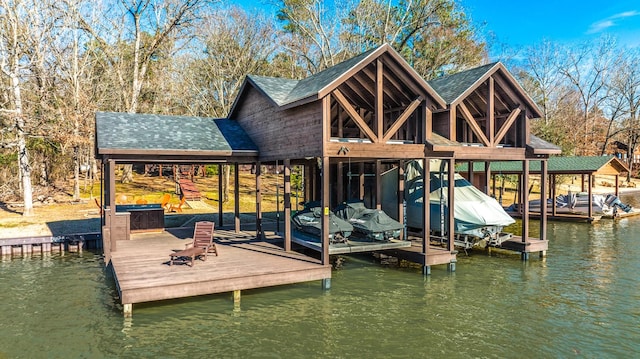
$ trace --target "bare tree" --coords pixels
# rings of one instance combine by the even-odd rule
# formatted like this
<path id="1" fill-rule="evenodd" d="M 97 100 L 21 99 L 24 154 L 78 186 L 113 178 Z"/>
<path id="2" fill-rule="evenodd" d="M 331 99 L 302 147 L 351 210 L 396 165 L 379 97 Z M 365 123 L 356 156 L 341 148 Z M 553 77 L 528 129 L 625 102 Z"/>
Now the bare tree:
<path id="1" fill-rule="evenodd" d="M 594 146 L 596 135 L 596 112 L 602 104 L 605 98 L 608 75 L 613 67 L 616 60 L 614 53 L 616 44 L 614 38 L 604 37 L 594 44 L 588 43 L 575 48 L 567 52 L 559 71 L 564 75 L 579 94 L 583 115 L 583 131 L 578 155 L 594 154 L 596 150 Z"/>
<path id="2" fill-rule="evenodd" d="M 43 9 L 48 9 L 51 5 L 49 1 L 24 0 L 0 0 L 0 71 L 8 83 L 7 99 L 6 106 L 2 108 L 2 115 L 10 118 L 13 123 L 16 138 L 3 146 L 17 148 L 20 184 L 24 205 L 23 215 L 28 216 L 33 214 L 32 166 L 30 162 L 27 140 L 32 126 L 37 119 L 27 111 L 24 101 L 24 89 L 25 83 L 31 76 L 41 81 L 40 92 L 47 86 L 41 85 L 45 80 L 44 60 L 46 56 L 46 47 L 50 41 L 49 36 L 56 18 L 45 13 Z M 37 95 L 42 98 L 45 94 L 41 92 Z"/>

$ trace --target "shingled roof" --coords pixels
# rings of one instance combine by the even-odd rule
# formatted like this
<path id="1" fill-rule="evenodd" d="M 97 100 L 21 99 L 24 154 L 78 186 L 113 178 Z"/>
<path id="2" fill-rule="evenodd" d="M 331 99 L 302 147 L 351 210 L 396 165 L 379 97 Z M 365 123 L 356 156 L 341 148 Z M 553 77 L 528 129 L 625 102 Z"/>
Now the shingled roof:
<path id="1" fill-rule="evenodd" d="M 464 71 L 449 75 L 447 75 L 428 81 L 429 85 L 445 100 L 447 104 L 451 104 L 466 91 L 471 87 L 489 71 L 499 63 L 495 62 L 494 63 L 488 64 Z"/>
<path id="2" fill-rule="evenodd" d="M 437 103 L 444 107 L 444 101 L 434 89 L 416 73 L 414 69 L 410 67 L 402 57 L 396 53 L 394 49 L 388 44 L 384 44 L 376 48 L 371 49 L 347 60 L 301 80 L 295 80 L 283 78 L 268 77 L 253 75 L 248 75 L 243 86 L 243 88 L 249 83 L 259 90 L 275 104 L 280 107 L 287 106 L 306 99 L 315 100 L 321 92 L 331 88 L 333 84 L 339 83 L 351 70 L 362 64 L 366 64 L 370 57 L 374 58 L 384 53 L 388 53 L 392 57 L 406 65 L 407 71 L 411 72 L 415 79 Z M 244 89 L 240 89 L 240 95 L 237 97 L 230 113 L 232 113 Z"/>
<path id="3" fill-rule="evenodd" d="M 138 114 L 103 112 L 97 112 L 96 117 L 96 155 L 116 155 L 121 154 L 132 155 L 141 154 L 145 155 L 154 154 L 159 156 L 168 155 L 230 156 L 234 154 L 251 155 L 257 155 L 259 149 L 235 120 L 185 116 L 171 116 L 148 114 Z"/>
<path id="4" fill-rule="evenodd" d="M 627 167 L 619 158 L 612 156 L 569 156 L 565 157 L 550 157 L 548 160 L 548 172 L 558 174 L 617 174 L 629 171 Z M 497 162 L 491 162 L 491 171 L 494 173 L 502 173 L 509 174 L 522 172 L 522 161 L 499 161 Z M 529 162 L 529 171 L 532 173 L 540 173 L 541 170 L 539 161 L 533 160 Z M 484 171 L 484 162 L 474 162 L 473 167 L 474 171 L 480 172 Z M 457 171 L 466 172 L 468 167 L 467 163 L 462 163 L 455 167 Z"/>

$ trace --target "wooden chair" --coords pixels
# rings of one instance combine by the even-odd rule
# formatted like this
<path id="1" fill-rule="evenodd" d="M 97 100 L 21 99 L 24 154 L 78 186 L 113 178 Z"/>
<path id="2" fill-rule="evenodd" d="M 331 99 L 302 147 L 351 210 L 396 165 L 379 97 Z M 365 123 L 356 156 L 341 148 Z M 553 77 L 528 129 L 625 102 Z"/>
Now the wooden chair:
<path id="1" fill-rule="evenodd" d="M 190 266 L 193 268 L 194 260 L 199 257 L 204 257 L 205 262 L 208 254 L 212 253 L 218 256 L 217 249 L 213 240 L 214 222 L 202 221 L 200 222 L 196 222 L 194 230 L 193 242 L 187 244 L 186 249 L 170 254 L 170 258 L 169 265 L 171 265 L 175 262 L 181 262 L 185 263 L 190 262 Z"/>
<path id="2" fill-rule="evenodd" d="M 161 203 L 161 207 L 166 210 L 169 210 L 169 202 L 171 198 L 171 195 L 167 193 L 163 195 Z"/>
<path id="3" fill-rule="evenodd" d="M 96 205 L 99 209 L 99 214 L 102 216 L 104 214 L 104 210 L 102 206 L 99 202 L 97 198 L 94 198 L 95 203 Z"/>
<path id="4" fill-rule="evenodd" d="M 179 204 L 171 204 L 169 210 L 169 212 L 178 212 L 182 213 L 182 207 L 186 201 L 186 197 L 183 196 L 181 199 Z"/>

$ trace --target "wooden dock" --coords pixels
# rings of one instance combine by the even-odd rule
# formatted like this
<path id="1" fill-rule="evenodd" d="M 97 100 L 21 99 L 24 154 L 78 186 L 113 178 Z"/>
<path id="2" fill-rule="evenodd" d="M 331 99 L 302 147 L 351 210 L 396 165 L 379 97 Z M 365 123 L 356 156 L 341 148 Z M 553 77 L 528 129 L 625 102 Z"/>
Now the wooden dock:
<path id="1" fill-rule="evenodd" d="M 350 237 L 347 241 L 340 243 L 329 244 L 329 254 L 332 255 L 354 253 L 378 251 L 389 249 L 411 247 L 411 241 L 392 240 L 386 241 L 375 241 L 352 237 Z M 292 242 L 310 249 L 320 252 L 321 250 L 321 246 L 320 239 L 311 235 L 297 231 L 292 231 Z"/>
<path id="2" fill-rule="evenodd" d="M 35 254 L 74 252 L 82 252 L 83 248 L 99 248 L 101 244 L 100 233 L 85 233 L 81 234 L 62 236 L 39 236 L 15 238 L 6 238 L 0 239 L 0 256 L 15 256 L 13 257 L 27 256 Z"/>
<path id="3" fill-rule="evenodd" d="M 320 260 L 294 252 L 285 252 L 277 242 L 280 238 L 261 240 L 256 239 L 255 232 L 242 232 L 238 234 L 232 231 L 216 229 L 214 235 L 219 256 L 209 256 L 206 261 L 196 260 L 194 266 L 182 265 L 169 266 L 169 256 L 172 252 L 183 249 L 193 233 L 193 227 L 182 229 L 170 229 L 161 233 L 147 233 L 133 234 L 130 240 L 117 240 L 117 251 L 112 252 L 111 263 L 117 287 L 126 315 L 130 315 L 134 303 L 146 302 L 226 292 L 234 292 L 234 298 L 242 290 L 327 279 L 331 279 L 331 266 L 322 265 Z"/>
<path id="4" fill-rule="evenodd" d="M 183 197 L 185 197 L 187 201 L 200 201 L 202 197 L 200 192 L 192 181 L 186 178 L 181 178 L 179 181 L 180 190 Z"/>

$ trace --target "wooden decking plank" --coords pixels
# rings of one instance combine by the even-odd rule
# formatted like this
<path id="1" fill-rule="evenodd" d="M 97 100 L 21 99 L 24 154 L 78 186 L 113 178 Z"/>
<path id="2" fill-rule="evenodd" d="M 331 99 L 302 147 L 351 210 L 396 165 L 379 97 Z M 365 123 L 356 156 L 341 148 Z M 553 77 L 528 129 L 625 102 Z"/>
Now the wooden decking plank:
<path id="1" fill-rule="evenodd" d="M 151 234 L 135 234 L 130 241 L 118 241 L 116 245 L 117 251 L 112 253 L 112 265 L 123 304 L 157 300 L 228 291 L 232 288 L 243 289 L 294 283 L 331 277 L 331 267 L 322 265 L 319 260 L 294 252 L 286 252 L 273 241 L 255 240 L 256 236 L 249 232 L 237 234 L 232 231 L 216 230 L 216 245 L 220 256 L 210 255 L 206 261 L 196 260 L 193 267 L 182 265 L 168 266 L 169 254 L 173 251 L 182 249 L 191 239 L 179 239 L 185 237 L 185 232 L 176 231 Z"/>

